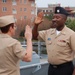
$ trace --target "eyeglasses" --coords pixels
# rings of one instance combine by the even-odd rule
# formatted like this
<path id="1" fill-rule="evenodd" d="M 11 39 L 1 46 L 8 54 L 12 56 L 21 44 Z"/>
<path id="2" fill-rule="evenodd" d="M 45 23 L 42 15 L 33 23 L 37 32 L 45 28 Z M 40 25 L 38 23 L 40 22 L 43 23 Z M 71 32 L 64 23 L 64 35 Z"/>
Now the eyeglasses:
<path id="1" fill-rule="evenodd" d="M 17 27 L 14 23 L 14 29 L 17 29 Z"/>

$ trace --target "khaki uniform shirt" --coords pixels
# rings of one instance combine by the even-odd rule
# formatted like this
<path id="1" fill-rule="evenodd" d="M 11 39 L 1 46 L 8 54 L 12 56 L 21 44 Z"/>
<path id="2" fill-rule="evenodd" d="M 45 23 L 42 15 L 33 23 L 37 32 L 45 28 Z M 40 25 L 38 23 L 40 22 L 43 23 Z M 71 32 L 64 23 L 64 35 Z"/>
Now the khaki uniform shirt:
<path id="1" fill-rule="evenodd" d="M 8 35 L 6 34 L 0 34 L 0 75 L 20 75 L 19 64 L 19 60 L 24 58 L 26 52 L 25 51 L 21 46 L 21 44 L 19 42 Z"/>
<path id="2" fill-rule="evenodd" d="M 58 65 L 59 64 L 65 63 L 66 62 L 74 60 L 73 59 L 73 51 L 75 51 L 75 35 L 74 31 L 73 31 L 65 26 L 63 30 L 57 35 L 56 33 L 56 29 L 54 29 L 56 28 L 42 31 L 39 32 L 39 36 L 38 39 L 43 39 L 45 41 L 47 50 L 48 58 L 49 63 Z"/>

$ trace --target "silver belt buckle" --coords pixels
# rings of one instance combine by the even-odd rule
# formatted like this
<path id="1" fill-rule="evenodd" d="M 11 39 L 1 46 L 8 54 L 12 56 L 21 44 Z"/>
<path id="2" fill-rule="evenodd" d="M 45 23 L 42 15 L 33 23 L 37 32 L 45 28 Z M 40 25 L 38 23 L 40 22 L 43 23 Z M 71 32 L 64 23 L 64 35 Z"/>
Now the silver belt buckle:
<path id="1" fill-rule="evenodd" d="M 57 68 L 57 66 L 52 66 L 55 68 Z"/>

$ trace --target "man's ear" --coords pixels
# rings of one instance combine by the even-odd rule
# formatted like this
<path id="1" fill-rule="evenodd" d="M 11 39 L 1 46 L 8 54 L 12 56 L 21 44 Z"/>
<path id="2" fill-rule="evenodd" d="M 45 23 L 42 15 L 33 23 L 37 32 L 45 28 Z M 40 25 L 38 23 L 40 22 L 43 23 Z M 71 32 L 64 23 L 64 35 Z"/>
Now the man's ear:
<path id="1" fill-rule="evenodd" d="M 9 31 L 11 32 L 12 28 L 10 25 Z"/>

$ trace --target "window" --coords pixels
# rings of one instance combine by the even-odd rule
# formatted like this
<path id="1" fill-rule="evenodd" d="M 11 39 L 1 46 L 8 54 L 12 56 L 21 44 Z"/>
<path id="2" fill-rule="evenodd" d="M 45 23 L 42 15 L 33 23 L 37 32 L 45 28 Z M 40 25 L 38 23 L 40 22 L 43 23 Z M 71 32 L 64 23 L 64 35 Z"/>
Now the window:
<path id="1" fill-rule="evenodd" d="M 34 6 L 35 5 L 34 2 L 31 2 L 31 6 Z"/>
<path id="2" fill-rule="evenodd" d="M 24 16 L 24 19 L 27 19 L 27 16 Z"/>
<path id="3" fill-rule="evenodd" d="M 46 15 L 49 16 L 49 14 Z"/>
<path id="4" fill-rule="evenodd" d="M 48 10 L 45 11 L 48 12 Z"/>
<path id="5" fill-rule="evenodd" d="M 17 14 L 17 12 L 15 8 L 12 10 L 13 14 Z"/>
<path id="6" fill-rule="evenodd" d="M 26 0 L 24 0 L 24 4 L 26 4 Z"/>
<path id="7" fill-rule="evenodd" d="M 34 14 L 34 10 L 31 10 L 31 14 Z"/>
<path id="8" fill-rule="evenodd" d="M 20 3 L 22 3 L 22 0 L 20 0 Z"/>
<path id="9" fill-rule="evenodd" d="M 42 11 L 45 12 L 45 10 Z"/>
<path id="10" fill-rule="evenodd" d="M 44 16 L 46 16 L 45 13 Z"/>
<path id="11" fill-rule="evenodd" d="M 22 16 L 20 18 L 22 21 Z"/>
<path id="12" fill-rule="evenodd" d="M 12 0 L 12 5 L 16 5 L 16 3 L 17 5 L 16 0 Z"/>
<path id="13" fill-rule="evenodd" d="M 16 23 L 17 21 L 17 20 L 15 16 L 14 19 Z"/>
<path id="14" fill-rule="evenodd" d="M 43 12 L 46 12 L 46 10 L 43 10 Z"/>
<path id="15" fill-rule="evenodd" d="M 49 11 L 52 12 L 52 10 Z"/>
<path id="16" fill-rule="evenodd" d="M 32 23 L 34 21 L 34 17 L 32 17 L 31 20 Z"/>
<path id="17" fill-rule="evenodd" d="M 3 12 L 7 11 L 7 9 L 8 8 L 4 7 L 2 9 Z"/>
<path id="18" fill-rule="evenodd" d="M 27 11 L 26 7 L 25 9 L 24 7 L 24 11 Z"/>
<path id="19" fill-rule="evenodd" d="M 2 0 L 3 3 L 6 3 L 8 1 L 6 0 Z"/>

